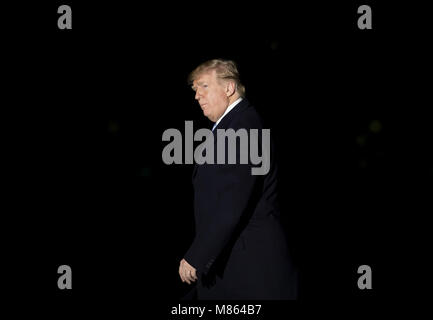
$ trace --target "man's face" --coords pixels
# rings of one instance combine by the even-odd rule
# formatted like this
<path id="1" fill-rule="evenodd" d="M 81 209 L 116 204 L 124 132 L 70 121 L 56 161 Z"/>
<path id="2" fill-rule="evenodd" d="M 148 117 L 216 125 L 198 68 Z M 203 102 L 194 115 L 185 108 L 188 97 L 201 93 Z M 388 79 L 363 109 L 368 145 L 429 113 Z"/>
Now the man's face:
<path id="1" fill-rule="evenodd" d="M 222 116 L 229 104 L 229 98 L 226 91 L 227 89 L 225 83 L 222 81 L 218 81 L 215 69 L 206 73 L 199 75 L 193 82 L 192 88 L 196 93 L 195 98 L 199 103 L 204 115 L 209 119 L 214 122 L 215 122 Z"/>

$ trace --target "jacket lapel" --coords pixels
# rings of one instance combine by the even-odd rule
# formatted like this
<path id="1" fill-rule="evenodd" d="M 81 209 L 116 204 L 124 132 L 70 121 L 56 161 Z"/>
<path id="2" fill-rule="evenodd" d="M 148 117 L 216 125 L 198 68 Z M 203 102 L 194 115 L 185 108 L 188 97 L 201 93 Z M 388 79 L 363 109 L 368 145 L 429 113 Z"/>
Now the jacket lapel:
<path id="1" fill-rule="evenodd" d="M 195 162 L 192 175 L 192 179 L 194 182 L 194 179 L 196 175 L 198 167 L 198 166 Z"/>

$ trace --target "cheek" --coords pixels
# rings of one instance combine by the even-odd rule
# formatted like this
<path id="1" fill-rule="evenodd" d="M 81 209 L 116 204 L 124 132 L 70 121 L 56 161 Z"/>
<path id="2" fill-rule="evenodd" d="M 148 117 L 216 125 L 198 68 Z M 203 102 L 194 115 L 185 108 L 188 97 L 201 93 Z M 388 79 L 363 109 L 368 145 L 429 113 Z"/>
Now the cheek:
<path id="1" fill-rule="evenodd" d="M 223 108 L 225 101 L 226 96 L 225 96 L 224 92 L 218 91 L 209 92 L 209 93 L 207 97 L 207 102 L 208 100 L 211 105 L 211 108 L 212 112 L 217 112 L 221 109 Z"/>
<path id="2" fill-rule="evenodd" d="M 223 105 L 225 101 L 225 97 L 224 92 L 214 92 L 212 95 L 212 101 L 214 106 L 218 108 L 220 108 L 222 104 Z"/>
<path id="3" fill-rule="evenodd" d="M 213 110 L 217 104 L 218 99 L 216 99 L 216 97 L 214 93 L 209 93 L 209 94 L 207 98 L 207 99 L 211 105 L 212 107 Z"/>

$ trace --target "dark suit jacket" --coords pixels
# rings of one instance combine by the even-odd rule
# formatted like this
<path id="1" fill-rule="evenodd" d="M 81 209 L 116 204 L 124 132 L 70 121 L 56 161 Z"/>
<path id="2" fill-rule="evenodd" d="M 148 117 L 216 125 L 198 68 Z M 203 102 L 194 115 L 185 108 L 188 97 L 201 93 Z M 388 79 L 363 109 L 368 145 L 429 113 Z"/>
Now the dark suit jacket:
<path id="1" fill-rule="evenodd" d="M 279 220 L 280 214 L 277 196 L 277 169 L 274 146 L 271 147 L 270 158 L 271 164 L 269 172 L 265 175 L 251 175 L 252 164 L 239 164 L 239 143 L 237 143 L 237 164 L 211 164 L 195 165 L 193 173 L 195 225 L 196 232 L 195 239 L 183 258 L 198 270 L 197 294 L 199 299 L 297 299 L 297 274 L 288 250 L 285 234 Z M 214 132 L 216 157 L 217 129 L 251 129 L 259 129 L 259 149 L 261 144 L 262 121 L 254 107 L 244 98 L 220 122 Z M 226 159 L 228 154 L 226 145 Z"/>

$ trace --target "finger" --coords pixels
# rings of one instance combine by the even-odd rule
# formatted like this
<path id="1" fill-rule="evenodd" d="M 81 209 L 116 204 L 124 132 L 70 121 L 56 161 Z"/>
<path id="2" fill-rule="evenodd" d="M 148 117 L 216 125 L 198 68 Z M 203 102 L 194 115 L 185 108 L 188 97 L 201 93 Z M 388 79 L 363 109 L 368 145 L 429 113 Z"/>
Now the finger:
<path id="1" fill-rule="evenodd" d="M 186 281 L 189 285 L 189 279 L 188 275 L 187 270 L 183 269 L 182 271 L 182 275 L 185 283 Z"/>
<path id="2" fill-rule="evenodd" d="M 188 282 L 186 283 L 190 284 L 196 280 L 197 280 L 196 273 L 195 275 L 195 270 L 189 266 L 186 262 L 186 261 L 183 260 L 180 262 L 179 273 L 183 282 Z"/>
<path id="3" fill-rule="evenodd" d="M 196 279 L 196 277 L 193 271 L 194 270 L 191 270 L 189 276 L 190 279 L 193 283 Z"/>
<path id="4" fill-rule="evenodd" d="M 185 283 L 185 280 L 183 268 L 180 267 L 179 270 L 179 275 L 183 283 L 184 281 Z"/>
<path id="5" fill-rule="evenodd" d="M 185 281 L 189 284 L 191 284 L 190 279 L 190 278 L 185 275 Z"/>
<path id="6" fill-rule="evenodd" d="M 190 284 L 191 283 L 195 281 L 194 278 L 191 273 L 191 270 L 187 270 L 189 271 L 187 272 L 186 277 Z"/>
<path id="7" fill-rule="evenodd" d="M 189 285 L 192 281 L 192 278 L 188 275 L 187 274 L 186 279 L 186 280 Z"/>
<path id="8" fill-rule="evenodd" d="M 191 273 L 191 271 L 188 275 L 188 279 L 191 283 L 195 281 L 195 279 Z"/>

